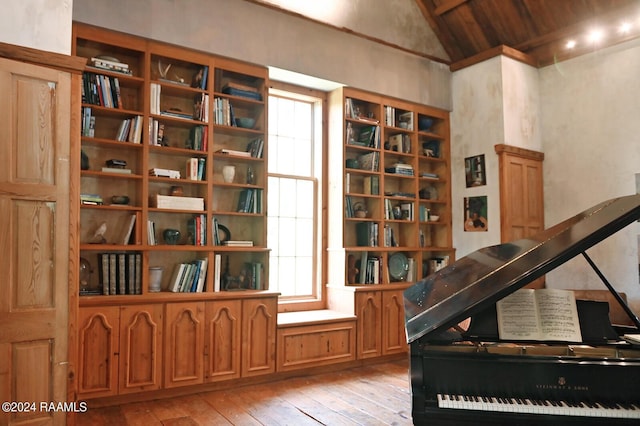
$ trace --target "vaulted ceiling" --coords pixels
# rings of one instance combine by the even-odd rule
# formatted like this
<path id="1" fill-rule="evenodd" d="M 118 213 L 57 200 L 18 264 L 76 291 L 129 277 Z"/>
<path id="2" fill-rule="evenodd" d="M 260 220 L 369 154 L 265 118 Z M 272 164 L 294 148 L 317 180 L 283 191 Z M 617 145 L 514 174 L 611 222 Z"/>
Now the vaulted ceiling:
<path id="1" fill-rule="evenodd" d="M 428 23 L 440 41 L 451 60 L 453 69 L 460 68 L 506 49 L 516 56 L 522 53 L 521 59 L 535 66 L 544 66 L 640 36 L 640 1 L 636 0 L 415 0 Z M 597 41 L 590 39 L 597 31 L 601 31 L 601 39 Z M 566 45 L 572 40 L 576 43 L 572 49 Z M 628 26 L 626 32 L 620 28 L 626 22 Z"/>

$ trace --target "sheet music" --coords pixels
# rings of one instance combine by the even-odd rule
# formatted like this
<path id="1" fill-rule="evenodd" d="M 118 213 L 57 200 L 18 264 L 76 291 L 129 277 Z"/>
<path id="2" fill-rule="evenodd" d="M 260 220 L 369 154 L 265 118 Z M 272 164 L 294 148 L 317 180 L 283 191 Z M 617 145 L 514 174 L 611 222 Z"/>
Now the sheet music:
<path id="1" fill-rule="evenodd" d="M 546 340 L 576 342 L 582 342 L 576 304 L 573 292 L 565 290 L 551 289 L 520 289 L 497 303 L 499 338 L 507 340 Z"/>

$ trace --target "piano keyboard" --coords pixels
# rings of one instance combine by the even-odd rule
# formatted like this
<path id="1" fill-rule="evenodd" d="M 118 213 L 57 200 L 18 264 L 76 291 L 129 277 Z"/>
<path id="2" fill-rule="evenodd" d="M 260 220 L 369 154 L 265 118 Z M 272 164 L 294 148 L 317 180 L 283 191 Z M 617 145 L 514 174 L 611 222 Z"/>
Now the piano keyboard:
<path id="1" fill-rule="evenodd" d="M 536 400 L 513 398 L 469 396 L 459 395 L 437 394 L 439 408 L 515 413 L 526 414 L 537 414 L 594 417 L 640 419 L 640 404 L 614 404 L 558 401 L 544 400 Z"/>

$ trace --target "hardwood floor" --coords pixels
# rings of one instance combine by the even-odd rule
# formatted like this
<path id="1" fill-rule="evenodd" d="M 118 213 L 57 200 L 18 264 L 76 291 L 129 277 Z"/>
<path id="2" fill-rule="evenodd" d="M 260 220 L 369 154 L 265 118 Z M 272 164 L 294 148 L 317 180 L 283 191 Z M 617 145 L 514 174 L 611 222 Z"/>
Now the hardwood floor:
<path id="1" fill-rule="evenodd" d="M 167 426 L 220 425 L 367 425 L 411 425 L 411 404 L 408 359 L 395 361 L 310 376 L 292 378 L 263 384 L 202 393 L 162 400 L 134 403 L 110 407 L 91 409 L 77 416 L 77 425 L 105 426 L 109 425 L 132 426 L 162 425 Z"/>

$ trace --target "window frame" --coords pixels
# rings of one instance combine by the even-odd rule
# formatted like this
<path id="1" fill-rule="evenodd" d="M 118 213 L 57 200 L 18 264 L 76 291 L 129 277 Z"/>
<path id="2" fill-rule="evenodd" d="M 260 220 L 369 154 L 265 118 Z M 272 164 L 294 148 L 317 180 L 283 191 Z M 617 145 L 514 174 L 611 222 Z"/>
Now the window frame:
<path id="1" fill-rule="evenodd" d="M 314 144 L 321 143 L 320 151 L 321 158 L 320 167 L 321 178 L 314 179 L 316 183 L 316 191 L 319 198 L 315 200 L 315 208 L 316 216 L 314 222 L 316 230 L 315 253 L 316 259 L 314 274 L 319 282 L 316 282 L 311 296 L 279 296 L 278 301 L 278 312 L 286 312 L 325 309 L 327 305 L 327 292 L 325 284 L 327 280 L 327 232 L 328 218 L 326 205 L 328 193 L 327 177 L 328 169 L 327 159 L 328 151 L 328 130 L 327 126 L 328 108 L 328 92 L 278 81 L 270 81 L 270 86 L 268 96 L 274 95 L 295 100 L 313 100 L 321 105 L 320 123 L 314 123 L 320 126 L 321 135 L 319 139 L 314 139 Z M 269 172 L 267 167 L 267 176 L 282 177 L 283 175 Z"/>

